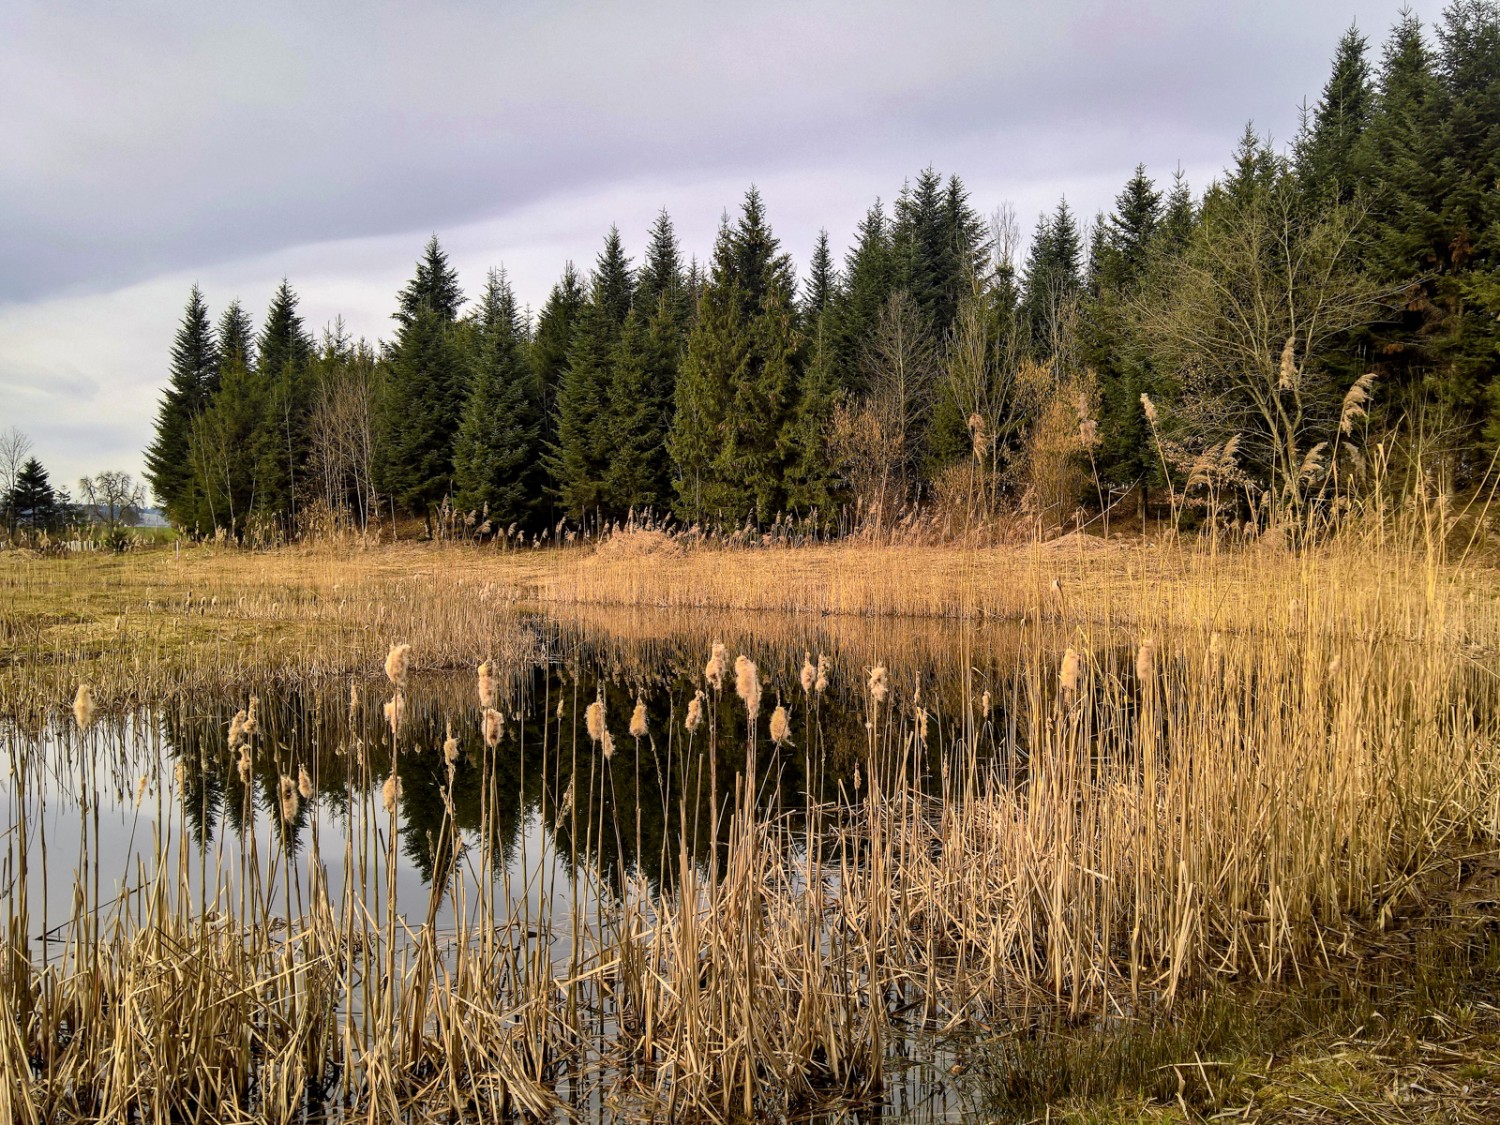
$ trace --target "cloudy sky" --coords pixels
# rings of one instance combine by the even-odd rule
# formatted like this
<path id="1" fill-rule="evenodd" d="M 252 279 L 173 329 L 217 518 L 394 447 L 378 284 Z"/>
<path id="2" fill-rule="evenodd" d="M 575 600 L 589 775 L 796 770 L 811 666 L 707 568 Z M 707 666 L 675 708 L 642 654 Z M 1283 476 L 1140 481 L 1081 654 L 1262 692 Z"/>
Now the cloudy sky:
<path id="1" fill-rule="evenodd" d="M 8 0 L 0 9 L 0 429 L 19 426 L 60 484 L 108 467 L 138 472 L 166 372 L 167 353 L 190 284 L 200 283 L 215 313 L 237 295 L 258 317 L 282 275 L 298 290 L 308 326 L 318 329 L 340 312 L 355 335 L 387 336 L 393 300 L 429 233 L 437 232 L 471 292 L 490 266 L 506 266 L 523 301 L 539 306 L 566 259 L 588 266 L 613 222 L 636 257 L 655 212 L 669 209 L 688 252 L 707 256 L 720 215 L 757 183 L 776 230 L 802 267 L 820 226 L 842 251 L 864 209 L 927 165 L 963 176 L 981 212 L 1012 203 L 1025 230 L 1063 194 L 1085 217 L 1107 206 L 1137 161 L 1165 181 L 1180 164 L 1197 190 L 1220 171 L 1247 119 L 1282 146 L 1293 137 L 1301 99 L 1316 100 L 1340 32 L 1355 21 L 1378 49 L 1399 8 L 1398 0 L 1215 0 L 994 0 L 990 2 L 582 3 L 536 0 L 204 4 L 150 0 Z M 1441 3 L 1413 0 L 1428 25 Z"/>

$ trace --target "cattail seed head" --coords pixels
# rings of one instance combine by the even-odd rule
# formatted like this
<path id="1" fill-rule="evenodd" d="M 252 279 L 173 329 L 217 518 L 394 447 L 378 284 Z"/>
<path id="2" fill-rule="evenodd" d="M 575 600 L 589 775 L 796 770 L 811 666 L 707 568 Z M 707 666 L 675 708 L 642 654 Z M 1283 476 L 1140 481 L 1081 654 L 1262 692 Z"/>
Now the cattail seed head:
<path id="1" fill-rule="evenodd" d="M 384 704 L 383 709 L 384 715 L 394 736 L 398 735 L 404 720 L 405 708 L 404 693 L 398 690 L 389 701 Z"/>
<path id="2" fill-rule="evenodd" d="M 878 705 L 884 702 L 889 692 L 889 686 L 886 668 L 882 665 L 877 665 L 869 672 L 868 687 L 874 702 Z"/>
<path id="3" fill-rule="evenodd" d="M 758 717 L 761 699 L 761 691 L 757 666 L 742 653 L 735 661 L 736 693 L 746 706 L 748 716 L 752 722 Z"/>
<path id="4" fill-rule="evenodd" d="M 456 763 L 461 753 L 460 742 L 453 734 L 451 723 L 447 725 L 443 751 L 445 762 L 450 766 Z"/>
<path id="5" fill-rule="evenodd" d="M 820 653 L 817 666 L 817 678 L 814 685 L 814 690 L 820 694 L 826 691 L 829 685 L 829 673 L 831 665 L 825 654 Z"/>
<path id="6" fill-rule="evenodd" d="M 721 642 L 714 642 L 712 647 L 711 656 L 705 668 L 705 680 L 715 691 L 723 691 L 724 677 L 728 669 L 728 656 L 726 647 Z"/>
<path id="7" fill-rule="evenodd" d="M 586 729 L 590 739 L 596 743 L 601 743 L 607 732 L 605 721 L 605 707 L 602 699 L 597 699 L 588 705 L 585 713 Z"/>
<path id="8" fill-rule="evenodd" d="M 410 656 L 410 644 L 392 644 L 385 662 L 385 670 L 390 682 L 398 688 L 402 687 L 406 680 L 409 668 Z"/>
<path id="9" fill-rule="evenodd" d="M 917 733 L 920 740 L 925 743 L 928 736 L 928 710 L 924 707 L 917 707 L 915 715 L 915 721 Z"/>
<path id="10" fill-rule="evenodd" d="M 1143 392 L 1140 397 L 1140 401 L 1146 418 L 1149 424 L 1154 427 L 1157 423 L 1158 419 L 1158 415 L 1157 410 L 1148 394 Z"/>
<path id="11" fill-rule="evenodd" d="M 349 704 L 349 710 L 351 717 L 357 712 L 359 705 L 359 695 L 357 683 L 351 679 L 350 683 Z"/>
<path id="12" fill-rule="evenodd" d="M 241 782 L 247 785 L 251 782 L 253 774 L 253 761 L 247 756 L 242 755 L 239 759 L 237 767 L 238 772 Z"/>
<path id="13" fill-rule="evenodd" d="M 487 748 L 493 749 L 499 745 L 503 734 L 504 724 L 504 717 L 502 713 L 492 708 L 485 708 L 482 717 L 482 730 L 484 742 Z M 450 737 L 449 741 L 457 742 Z"/>
<path id="14" fill-rule="evenodd" d="M 239 709 L 233 717 L 230 724 L 228 736 L 228 747 L 232 751 L 238 748 L 245 738 L 244 726 L 247 716 L 245 709 Z"/>
<path id="15" fill-rule="evenodd" d="M 284 821 L 290 822 L 297 816 L 300 806 L 297 784 L 289 777 L 284 775 L 279 779 L 278 792 L 281 814 Z"/>
<path id="16" fill-rule="evenodd" d="M 1061 691 L 1066 695 L 1072 695 L 1076 693 L 1081 685 L 1082 675 L 1081 661 L 1078 652 L 1070 646 L 1065 652 L 1059 673 L 1059 683 Z"/>
<path id="17" fill-rule="evenodd" d="M 91 723 L 94 711 L 94 703 L 91 687 L 85 683 L 81 683 L 78 687 L 73 705 L 73 712 L 77 726 L 81 729 L 88 727 Z"/>
<path id="18" fill-rule="evenodd" d="M 701 690 L 696 692 L 694 697 L 689 703 L 685 723 L 685 727 L 690 734 L 694 733 L 703 722 L 703 709 L 704 695 Z"/>
<path id="19" fill-rule="evenodd" d="M 646 706 L 643 699 L 638 696 L 632 715 L 629 728 L 629 732 L 634 739 L 638 740 L 647 736 L 647 715 Z"/>
<path id="20" fill-rule="evenodd" d="M 300 764 L 299 765 L 298 783 L 297 787 L 300 797 L 305 800 L 311 798 L 314 790 L 311 778 L 305 766 Z"/>
<path id="21" fill-rule="evenodd" d="M 478 691 L 481 707 L 486 709 L 494 707 L 497 693 L 496 682 L 490 664 L 487 660 L 478 667 Z"/>
<path id="22" fill-rule="evenodd" d="M 775 744 L 779 745 L 790 742 L 790 722 L 786 708 L 778 703 L 772 714 L 770 722 L 770 734 Z"/>
<path id="23" fill-rule="evenodd" d="M 1154 638 L 1148 635 L 1142 642 L 1137 651 L 1135 665 L 1136 677 L 1143 683 L 1150 681 L 1153 677 L 1156 647 Z"/>
<path id="24" fill-rule="evenodd" d="M 242 728 L 245 736 L 253 736 L 258 730 L 258 697 L 252 695 L 249 699 L 248 707 Z"/>
<path id="25" fill-rule="evenodd" d="M 817 670 L 812 662 L 810 653 L 804 652 L 804 664 L 801 670 L 800 681 L 805 694 L 809 696 L 817 680 Z"/>
<path id="26" fill-rule="evenodd" d="M 981 699 L 982 716 L 987 719 L 990 715 L 992 708 L 992 697 L 990 691 L 986 689 L 982 694 Z"/>
<path id="27" fill-rule="evenodd" d="M 1280 356 L 1279 369 L 1278 390 L 1290 390 L 1295 384 L 1297 372 L 1295 361 L 1295 336 L 1289 336 L 1286 340 Z"/>
<path id="28" fill-rule="evenodd" d="M 385 811 L 389 814 L 395 814 L 399 801 L 403 794 L 403 788 L 401 780 L 397 774 L 392 772 L 387 778 L 382 788 L 382 800 Z"/>

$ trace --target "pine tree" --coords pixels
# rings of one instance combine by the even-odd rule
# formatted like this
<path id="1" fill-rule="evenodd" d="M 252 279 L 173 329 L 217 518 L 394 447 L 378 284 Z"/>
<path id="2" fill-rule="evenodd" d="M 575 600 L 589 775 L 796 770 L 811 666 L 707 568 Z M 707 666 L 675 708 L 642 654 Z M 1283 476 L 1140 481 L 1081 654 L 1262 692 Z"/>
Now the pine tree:
<path id="1" fill-rule="evenodd" d="M 628 314 L 612 358 L 606 410 L 613 436 L 604 473 L 602 504 L 609 515 L 622 519 L 633 511 L 638 515 L 647 509 L 661 510 L 669 500 L 665 450 L 666 428 L 660 399 L 663 376 L 662 340 L 653 338 L 652 326 L 663 324 L 657 317 L 648 321 L 638 308 Z"/>
<path id="2" fill-rule="evenodd" d="M 381 489 L 405 512 L 425 517 L 451 492 L 453 481 L 453 446 L 468 389 L 466 365 L 456 318 L 463 299 L 454 274 L 435 237 L 429 241 L 413 278 L 399 295 L 400 307 L 394 316 L 401 328 L 388 352 L 376 410 L 377 475 Z"/>
<path id="3" fill-rule="evenodd" d="M 482 511 L 494 527 L 533 523 L 539 497 L 540 405 L 535 396 L 535 383 L 524 359 L 522 327 L 512 291 L 503 271 L 490 271 L 474 322 L 474 346 L 467 398 L 455 442 L 454 461 L 455 502 L 460 509 Z"/>
<path id="4" fill-rule="evenodd" d="M 561 506 L 574 518 L 582 519 L 592 513 L 597 517 L 606 498 L 605 481 L 614 436 L 608 413 L 613 360 L 624 322 L 631 308 L 633 279 L 617 228 L 612 227 L 596 264 L 589 300 L 578 314 L 558 395 L 556 442 L 548 463 Z"/>
<path id="5" fill-rule="evenodd" d="M 851 395 L 865 391 L 862 354 L 873 334 L 882 308 L 897 284 L 895 257 L 892 234 L 881 203 L 878 199 L 858 225 L 855 245 L 846 257 L 843 283 L 832 302 L 832 318 L 828 326 L 832 336 L 833 362 L 840 386 Z"/>
<path id="6" fill-rule="evenodd" d="M 1340 40 L 1329 79 L 1310 120 L 1295 144 L 1295 164 L 1305 192 L 1315 204 L 1331 201 L 1346 202 L 1352 198 L 1361 180 L 1357 157 L 1361 138 L 1370 122 L 1375 98 L 1366 56 L 1368 40 L 1352 25 Z"/>
<path id="7" fill-rule="evenodd" d="M 259 459 L 257 500 L 260 511 L 295 525 L 311 442 L 309 427 L 312 398 L 309 368 L 313 347 L 297 311 L 298 297 L 284 278 L 273 297 L 256 349 L 258 373 L 267 391 L 265 427 L 257 437 L 257 451 Z"/>
<path id="8" fill-rule="evenodd" d="M 198 286 L 194 284 L 172 350 L 169 384 L 159 407 L 154 440 L 146 453 L 146 475 L 158 502 L 175 525 L 184 526 L 188 515 L 186 502 L 191 483 L 188 456 L 193 420 L 205 409 L 218 383 L 219 356 L 206 304 Z"/>
<path id="9" fill-rule="evenodd" d="M 236 365 L 246 370 L 254 370 L 254 326 L 252 320 L 237 297 L 228 304 L 220 318 L 217 329 L 218 367 L 214 373 L 213 390 L 217 392 L 224 370 Z"/>
<path id="10" fill-rule="evenodd" d="M 188 457 L 192 475 L 187 512 L 181 525 L 203 535 L 220 528 L 239 538 L 244 534 L 252 510 L 258 509 L 259 447 L 265 430 L 268 390 L 259 374 L 246 366 L 239 350 L 228 351 L 220 368 L 220 386 L 208 407 L 193 422 Z"/>
<path id="11" fill-rule="evenodd" d="M 669 215 L 664 209 L 659 214 L 650 231 L 646 253 L 636 281 L 632 302 L 646 316 L 654 316 L 663 302 L 670 306 L 674 317 L 685 324 L 688 316 L 688 298 L 685 275 L 675 231 Z"/>
<path id="12" fill-rule="evenodd" d="M 1174 173 L 1173 183 L 1165 198 L 1162 215 L 1153 249 L 1165 253 L 1179 252 L 1186 244 L 1197 220 L 1197 211 L 1190 187 L 1180 166 Z"/>

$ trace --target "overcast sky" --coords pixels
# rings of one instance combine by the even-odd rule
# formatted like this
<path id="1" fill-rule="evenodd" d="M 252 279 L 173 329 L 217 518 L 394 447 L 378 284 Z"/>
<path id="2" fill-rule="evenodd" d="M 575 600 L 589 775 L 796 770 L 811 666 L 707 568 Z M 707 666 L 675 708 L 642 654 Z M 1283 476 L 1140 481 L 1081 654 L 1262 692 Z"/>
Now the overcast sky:
<path id="1" fill-rule="evenodd" d="M 1011 202 L 1025 232 L 1062 194 L 1085 218 L 1106 207 L 1138 161 L 1162 182 L 1180 165 L 1197 191 L 1222 169 L 1247 119 L 1283 147 L 1295 132 L 1301 100 L 1316 101 L 1340 33 L 1355 21 L 1371 40 L 1372 63 L 1400 6 L 1395 0 L 937 2 L 598 4 L 552 2 L 330 3 L 9 0 L 0 7 L 0 429 L 19 425 L 59 484 L 110 467 L 139 473 L 188 286 L 200 283 L 215 315 L 237 295 L 259 319 L 279 278 L 290 278 L 313 330 L 341 313 L 355 335 L 388 336 L 394 298 L 430 233 L 437 232 L 471 293 L 491 266 L 505 265 L 523 302 L 539 306 L 566 259 L 589 266 L 609 225 L 618 224 L 634 259 L 657 210 L 669 209 L 687 252 L 707 256 L 720 215 L 757 183 L 776 231 L 803 269 L 818 228 L 826 226 L 840 254 L 864 210 L 927 165 L 962 176 L 982 213 Z M 1412 0 L 1429 26 L 1442 5 Z"/>

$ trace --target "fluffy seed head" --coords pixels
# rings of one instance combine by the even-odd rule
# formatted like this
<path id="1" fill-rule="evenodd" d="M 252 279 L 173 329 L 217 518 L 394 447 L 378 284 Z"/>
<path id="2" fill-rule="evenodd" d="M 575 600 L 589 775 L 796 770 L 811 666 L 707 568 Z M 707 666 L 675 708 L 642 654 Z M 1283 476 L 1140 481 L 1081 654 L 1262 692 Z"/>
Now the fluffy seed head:
<path id="1" fill-rule="evenodd" d="M 1149 424 L 1154 427 L 1157 424 L 1158 418 L 1157 410 L 1148 394 L 1143 392 L 1140 397 L 1140 401 L 1146 418 Z"/>
<path id="2" fill-rule="evenodd" d="M 1278 386 L 1280 390 L 1290 390 L 1296 381 L 1297 371 L 1295 361 L 1295 337 L 1289 336 L 1286 340 L 1280 356 Z"/>
<path id="3" fill-rule="evenodd" d="M 814 690 L 821 694 L 829 687 L 829 679 L 830 663 L 825 655 L 820 653 L 817 668 L 817 678 L 814 685 Z"/>
<path id="4" fill-rule="evenodd" d="M 73 705 L 73 712 L 78 728 L 85 728 L 90 725 L 94 710 L 94 705 L 91 687 L 85 683 L 81 683 L 78 687 Z"/>
<path id="5" fill-rule="evenodd" d="M 230 724 L 228 736 L 228 744 L 231 751 L 236 749 L 245 739 L 244 725 L 247 717 L 245 710 L 241 708 L 233 717 Z M 75 711 L 77 706 L 75 702 Z"/>
<path id="6" fill-rule="evenodd" d="M 388 814 L 394 814 L 397 808 L 398 803 L 401 798 L 403 786 L 400 777 L 393 772 L 387 778 L 382 788 L 382 799 L 385 810 Z"/>
<path id="7" fill-rule="evenodd" d="M 1135 666 L 1137 678 L 1143 682 L 1151 680 L 1154 669 L 1156 645 L 1154 639 L 1148 635 L 1142 642 L 1137 652 Z"/>
<path id="8" fill-rule="evenodd" d="M 495 679 L 490 664 L 487 660 L 478 667 L 478 688 L 479 700 L 482 708 L 493 708 L 495 704 L 497 688 Z"/>
<path id="9" fill-rule="evenodd" d="M 982 695 L 981 700 L 982 713 L 985 718 L 989 717 L 992 707 L 992 698 L 989 690 L 985 690 Z"/>
<path id="10" fill-rule="evenodd" d="M 915 716 L 915 723 L 918 736 L 922 742 L 926 742 L 928 735 L 928 710 L 924 707 L 918 707 Z"/>
<path id="11" fill-rule="evenodd" d="M 312 798 L 313 793 L 313 784 L 305 765 L 299 765 L 299 772 L 297 789 L 300 796 L 304 800 Z"/>
<path id="12" fill-rule="evenodd" d="M 753 722 L 758 716 L 761 698 L 761 691 L 757 666 L 742 653 L 735 661 L 736 693 L 745 704 L 749 718 Z"/>
<path id="13" fill-rule="evenodd" d="M 805 694 L 810 694 L 815 684 L 817 676 L 817 668 L 812 664 L 810 653 L 805 652 L 804 659 L 804 664 L 801 670 L 800 681 Z"/>
<path id="14" fill-rule="evenodd" d="M 456 762 L 460 755 L 460 746 L 459 741 L 453 733 L 450 723 L 447 727 L 445 740 L 443 746 L 443 753 L 445 761 L 451 766 Z"/>
<path id="15" fill-rule="evenodd" d="M 504 725 L 504 717 L 502 713 L 492 708 L 484 708 L 482 719 L 482 727 L 483 737 L 486 747 L 492 749 L 498 746 L 502 738 Z M 448 742 L 454 742 L 456 751 L 456 741 L 450 737 Z M 454 759 L 448 758 L 449 762 Z"/>
<path id="16" fill-rule="evenodd" d="M 384 704 L 383 711 L 386 719 L 394 736 L 398 734 L 403 723 L 405 710 L 404 695 L 399 689 L 391 699 Z"/>
<path id="17" fill-rule="evenodd" d="M 243 731 L 246 736 L 252 736 L 258 731 L 258 697 L 251 695 L 243 726 Z"/>
<path id="18" fill-rule="evenodd" d="M 770 734 L 775 744 L 779 745 L 790 741 L 790 722 L 786 708 L 778 703 L 772 714 L 770 722 Z"/>
<path id="19" fill-rule="evenodd" d="M 703 721 L 703 707 L 704 695 L 702 691 L 697 691 L 694 697 L 689 703 L 685 723 L 687 731 L 691 734 L 695 732 Z"/>
<path id="20" fill-rule="evenodd" d="M 889 692 L 889 686 L 887 672 L 883 665 L 877 665 L 870 671 L 868 684 L 871 695 L 877 705 L 885 701 Z"/>
<path id="21" fill-rule="evenodd" d="M 239 760 L 237 768 L 240 779 L 242 783 L 247 785 L 251 782 L 253 774 L 253 761 L 248 757 L 242 755 Z"/>
<path id="22" fill-rule="evenodd" d="M 279 780 L 278 791 L 281 813 L 283 820 L 289 822 L 296 817 L 300 806 L 297 785 L 290 777 L 284 775 Z"/>
<path id="23" fill-rule="evenodd" d="M 728 656 L 726 647 L 721 642 L 713 642 L 711 656 L 705 668 L 705 681 L 717 691 L 723 691 L 724 677 L 728 669 Z"/>
<path id="24" fill-rule="evenodd" d="M 639 740 L 647 735 L 647 718 L 646 707 L 642 698 L 638 697 L 632 715 L 629 728 L 629 732 L 634 739 Z"/>
<path id="25" fill-rule="evenodd" d="M 586 730 L 591 740 L 597 743 L 602 742 L 607 732 L 605 721 L 605 711 L 603 699 L 597 699 L 588 705 L 585 712 Z"/>
<path id="26" fill-rule="evenodd" d="M 1071 695 L 1077 692 L 1081 684 L 1082 674 L 1080 656 L 1074 648 L 1070 647 L 1065 652 L 1059 674 L 1059 684 L 1063 693 Z"/>
<path id="27" fill-rule="evenodd" d="M 385 663 L 385 670 L 390 682 L 398 688 L 404 685 L 409 668 L 410 656 L 410 644 L 393 644 L 388 653 Z"/>

